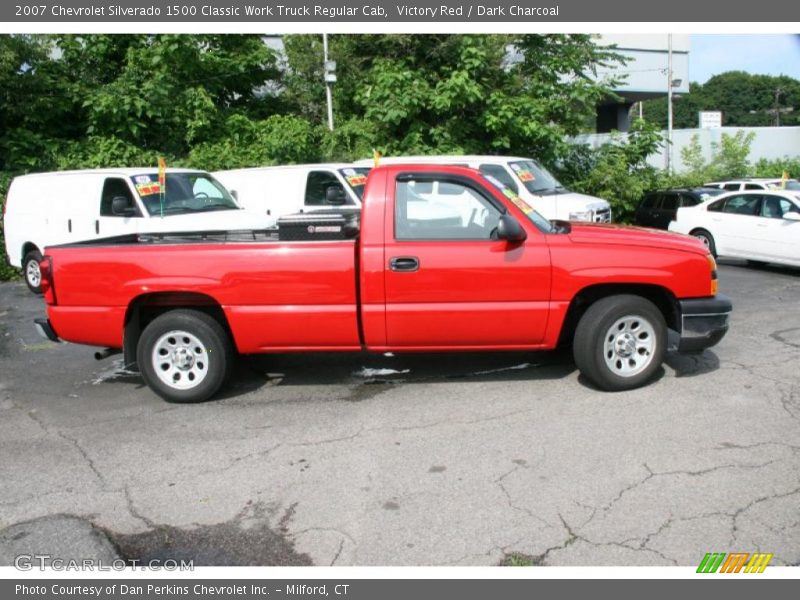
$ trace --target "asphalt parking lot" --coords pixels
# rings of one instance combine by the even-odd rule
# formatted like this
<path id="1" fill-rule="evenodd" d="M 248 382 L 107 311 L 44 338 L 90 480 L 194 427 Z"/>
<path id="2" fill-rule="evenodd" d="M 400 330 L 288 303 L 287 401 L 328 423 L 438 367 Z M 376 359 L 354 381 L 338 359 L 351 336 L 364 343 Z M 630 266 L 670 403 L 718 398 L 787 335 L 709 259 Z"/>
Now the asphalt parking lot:
<path id="1" fill-rule="evenodd" d="M 106 532 L 124 557 L 137 558 L 172 556 L 196 558 L 196 564 L 497 565 L 512 556 L 537 565 L 697 565 L 706 552 L 774 552 L 773 565 L 800 563 L 800 271 L 723 262 L 720 268 L 721 289 L 735 301 L 731 329 L 720 345 L 696 357 L 671 356 L 659 379 L 644 389 L 614 394 L 596 392 L 579 377 L 568 355 L 556 353 L 387 356 L 359 355 L 268 356 L 241 361 L 233 381 L 217 399 L 200 405 L 170 405 L 149 392 L 137 375 L 120 372 L 118 356 L 97 363 L 91 348 L 43 341 L 33 331 L 32 318 L 43 315 L 44 304 L 20 283 L 0 284 L 0 530 L 58 513 L 80 517 Z"/>

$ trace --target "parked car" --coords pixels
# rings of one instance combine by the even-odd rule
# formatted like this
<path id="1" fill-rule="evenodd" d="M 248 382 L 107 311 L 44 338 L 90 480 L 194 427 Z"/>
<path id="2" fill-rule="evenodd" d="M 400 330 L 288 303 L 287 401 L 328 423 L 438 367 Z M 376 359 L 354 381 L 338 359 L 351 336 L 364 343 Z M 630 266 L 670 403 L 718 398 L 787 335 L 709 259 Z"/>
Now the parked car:
<path id="1" fill-rule="evenodd" d="M 670 231 L 692 235 L 701 240 L 713 255 L 736 257 L 758 262 L 768 262 L 800 267 L 800 192 L 772 190 L 768 192 L 749 191 L 729 193 L 695 207 L 678 209 L 676 220 L 670 224 Z"/>
<path id="2" fill-rule="evenodd" d="M 610 222 L 612 218 L 610 205 L 606 200 L 569 191 L 545 168 L 534 159 L 517 157 L 485 155 L 455 155 L 453 156 L 415 156 L 385 157 L 380 159 L 380 165 L 403 164 L 434 164 L 470 167 L 494 178 L 517 194 L 548 220 L 586 221 L 591 222 Z M 357 161 L 356 165 L 367 166 L 373 163 L 371 158 L 369 161 Z"/>
<path id="3" fill-rule="evenodd" d="M 44 247 L 132 233 L 172 230 L 192 231 L 216 229 L 253 229 L 263 225 L 244 215 L 228 192 L 208 173 L 196 170 L 168 169 L 166 173 L 166 190 L 162 207 L 157 169 L 144 167 L 127 169 L 102 169 L 32 174 L 17 177 L 11 182 L 5 205 L 4 228 L 6 251 L 11 266 L 22 268 L 28 288 L 39 293 L 41 280 L 39 265 Z"/>
<path id="4" fill-rule="evenodd" d="M 678 208 L 694 206 L 723 193 L 722 189 L 700 187 L 702 188 L 685 188 L 646 193 L 635 212 L 634 221 L 636 225 L 668 230 L 669 223 L 675 219 Z"/>
<path id="5" fill-rule="evenodd" d="M 328 163 L 239 169 L 213 172 L 214 176 L 234 194 L 243 207 L 266 217 L 269 224 L 273 227 L 280 216 L 296 213 L 326 210 L 334 207 L 343 212 L 358 212 L 361 208 L 361 200 L 369 171 L 368 167 L 358 167 L 344 163 Z"/>
<path id="6" fill-rule="evenodd" d="M 720 189 L 724 191 L 742 191 L 771 190 L 776 189 L 781 190 L 800 191 L 800 183 L 797 179 L 765 178 L 748 178 L 748 179 L 724 181 L 712 182 L 705 184 L 705 187 L 711 187 Z"/>
<path id="7" fill-rule="evenodd" d="M 289 220 L 291 238 L 302 228 L 309 241 L 285 241 L 280 236 L 256 240 L 247 235 L 181 237 L 151 235 L 48 248 L 41 265 L 48 319 L 37 319 L 36 326 L 47 338 L 122 350 L 127 368 L 138 367 L 150 388 L 169 401 L 190 402 L 211 398 L 230 373 L 234 354 L 336 351 L 398 352 L 553 349 L 561 342 L 571 342 L 577 366 L 588 379 L 604 390 L 627 390 L 650 382 L 666 354 L 668 328 L 678 333 L 678 351 L 695 352 L 716 344 L 727 331 L 731 301 L 717 293 L 716 265 L 705 246 L 692 238 L 637 228 L 548 221 L 509 188 L 499 188 L 473 169 L 435 165 L 395 165 L 376 168 L 369 175 L 357 239 L 329 214 L 319 215 L 319 226 L 309 222 L 310 214 Z M 450 202 L 429 192 L 431 185 L 450 194 L 458 188 L 473 217 L 467 221 L 449 211 Z"/>

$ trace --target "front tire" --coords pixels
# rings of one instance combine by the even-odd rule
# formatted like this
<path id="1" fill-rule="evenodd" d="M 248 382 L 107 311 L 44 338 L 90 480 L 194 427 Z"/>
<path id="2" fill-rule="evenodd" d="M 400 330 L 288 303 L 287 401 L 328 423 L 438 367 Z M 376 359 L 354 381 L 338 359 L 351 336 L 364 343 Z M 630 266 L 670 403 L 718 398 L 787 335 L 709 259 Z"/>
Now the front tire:
<path id="1" fill-rule="evenodd" d="M 219 390 L 230 371 L 234 356 L 230 338 L 219 322 L 207 314 L 196 310 L 175 309 L 161 315 L 148 324 L 142 334 L 137 347 L 137 360 L 142 376 L 149 387 L 168 402 L 183 403 L 201 402 L 207 400 Z"/>
<path id="2" fill-rule="evenodd" d="M 27 253 L 24 258 L 22 265 L 25 281 L 29 289 L 36 294 L 41 294 L 41 272 L 39 263 L 42 259 L 42 255 L 38 250 L 34 250 Z"/>
<path id="3" fill-rule="evenodd" d="M 590 306 L 579 321 L 574 338 L 573 356 L 580 372 L 601 389 L 608 391 L 622 391 L 640 387 L 649 381 L 663 362 L 666 350 L 667 328 L 663 315 L 653 303 L 642 297 L 631 295 L 617 295 L 601 299 Z"/>

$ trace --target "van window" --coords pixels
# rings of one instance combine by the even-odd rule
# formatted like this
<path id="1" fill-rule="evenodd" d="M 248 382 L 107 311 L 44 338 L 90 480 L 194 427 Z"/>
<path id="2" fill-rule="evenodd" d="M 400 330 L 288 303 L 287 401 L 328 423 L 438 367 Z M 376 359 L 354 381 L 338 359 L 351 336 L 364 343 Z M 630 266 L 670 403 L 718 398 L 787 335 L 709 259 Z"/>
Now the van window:
<path id="1" fill-rule="evenodd" d="M 746 183 L 744 187 L 745 190 L 761 190 L 765 187 L 759 184 L 750 183 Z"/>
<path id="2" fill-rule="evenodd" d="M 132 194 L 125 180 L 120 178 L 107 178 L 104 183 L 101 197 L 100 210 L 100 216 L 109 217 L 121 217 L 122 215 L 114 214 L 112 207 L 113 197 L 123 197 L 127 199 L 128 206 L 136 210 L 135 215 L 124 215 L 125 216 L 141 216 L 135 202 Z"/>
<path id="3" fill-rule="evenodd" d="M 334 173 L 330 171 L 311 171 L 307 177 L 305 197 L 304 204 L 310 206 L 322 206 L 326 205 L 326 191 L 328 187 L 333 186 L 343 187 L 340 181 Z M 346 204 L 354 204 L 348 195 Z"/>
<path id="4" fill-rule="evenodd" d="M 477 191 L 460 183 L 439 181 L 437 188 L 446 187 L 447 193 L 421 193 L 416 181 L 397 181 L 395 215 L 395 239 L 403 240 L 490 240 L 492 231 L 496 228 L 501 212 L 494 204 Z"/>
<path id="5" fill-rule="evenodd" d="M 737 183 L 730 183 L 722 185 L 723 189 L 729 191 L 739 191 L 741 186 L 741 184 Z"/>
<path id="6" fill-rule="evenodd" d="M 519 191 L 518 186 L 506 169 L 501 165 L 487 163 L 479 166 L 480 171 L 485 174 L 493 177 L 505 186 L 516 193 Z"/>

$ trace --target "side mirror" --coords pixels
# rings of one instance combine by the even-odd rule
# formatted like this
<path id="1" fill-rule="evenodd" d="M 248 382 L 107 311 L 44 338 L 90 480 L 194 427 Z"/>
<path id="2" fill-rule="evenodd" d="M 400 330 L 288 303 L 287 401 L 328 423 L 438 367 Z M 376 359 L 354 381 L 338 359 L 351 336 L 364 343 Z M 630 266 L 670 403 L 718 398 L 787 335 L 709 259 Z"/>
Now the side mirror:
<path id="1" fill-rule="evenodd" d="M 119 216 L 134 216 L 136 213 L 135 207 L 131 206 L 129 199 L 124 196 L 116 196 L 112 198 L 112 214 Z"/>
<path id="2" fill-rule="evenodd" d="M 328 185 L 325 191 L 325 200 L 326 204 L 339 206 L 347 203 L 347 196 L 343 187 L 339 184 Z"/>
<path id="3" fill-rule="evenodd" d="M 504 240 L 511 242 L 519 242 L 524 241 L 527 237 L 527 233 L 516 218 L 506 213 L 501 216 L 498 222 L 497 229 L 497 239 Z"/>
<path id="4" fill-rule="evenodd" d="M 800 221 L 800 213 L 792 211 L 787 212 L 783 214 L 783 219 L 790 221 Z"/>
<path id="5" fill-rule="evenodd" d="M 229 192 L 230 194 L 233 198 L 235 200 L 238 202 L 238 191 L 236 190 L 230 190 Z"/>

